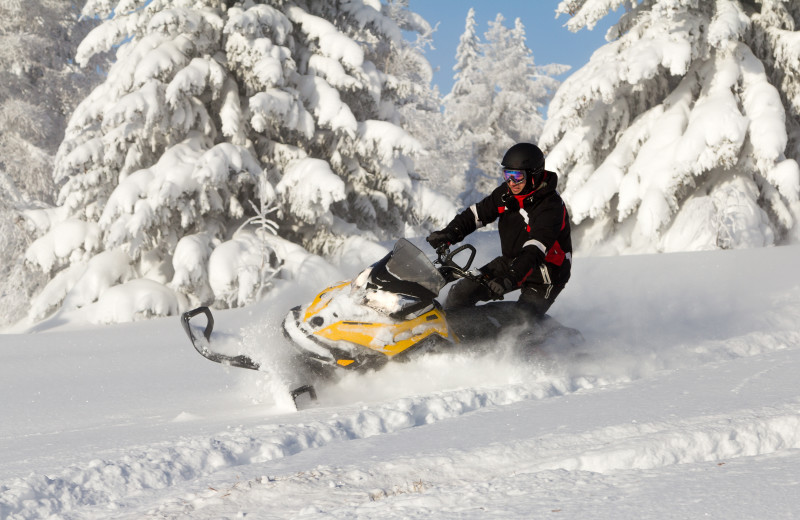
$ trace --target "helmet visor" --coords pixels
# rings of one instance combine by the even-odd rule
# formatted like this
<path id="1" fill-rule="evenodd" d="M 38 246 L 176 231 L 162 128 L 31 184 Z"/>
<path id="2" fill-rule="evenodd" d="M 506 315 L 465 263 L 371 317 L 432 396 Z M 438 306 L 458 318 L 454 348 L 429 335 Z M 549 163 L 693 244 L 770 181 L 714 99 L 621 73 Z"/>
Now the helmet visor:
<path id="1" fill-rule="evenodd" d="M 518 169 L 507 169 L 505 168 L 502 170 L 505 181 L 511 184 L 519 184 L 525 181 L 526 177 L 526 171 Z"/>

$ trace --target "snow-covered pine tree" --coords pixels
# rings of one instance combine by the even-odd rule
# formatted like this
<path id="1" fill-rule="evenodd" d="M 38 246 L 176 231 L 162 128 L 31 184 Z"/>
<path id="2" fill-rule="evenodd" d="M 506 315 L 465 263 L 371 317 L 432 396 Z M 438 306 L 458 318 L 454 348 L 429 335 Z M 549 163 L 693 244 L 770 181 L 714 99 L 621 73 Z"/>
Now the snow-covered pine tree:
<path id="1" fill-rule="evenodd" d="M 572 31 L 591 27 L 611 10 L 625 4 L 627 10 L 607 35 L 608 43 L 595 52 L 588 63 L 565 81 L 551 103 L 541 143 L 548 153 L 547 164 L 562 173 L 562 193 L 570 206 L 579 248 L 610 253 L 689 250 L 762 246 L 800 240 L 800 178 L 798 140 L 798 118 L 800 83 L 800 4 L 787 0 L 741 1 L 658 0 L 643 2 L 592 0 L 564 0 L 556 12 L 573 14 L 567 25 Z"/>
<path id="2" fill-rule="evenodd" d="M 482 44 L 478 36 L 474 8 L 470 8 L 467 14 L 464 31 L 460 37 L 456 53 L 456 63 L 453 68 L 455 72 L 453 87 L 443 100 L 445 118 L 456 133 L 456 150 L 465 153 L 466 165 L 461 197 L 464 203 L 469 204 L 485 195 L 487 186 L 486 171 L 479 166 L 478 159 L 483 156 L 483 149 L 491 137 L 484 123 L 489 117 L 493 87 L 488 76 L 481 70 Z"/>
<path id="3" fill-rule="evenodd" d="M 470 7 L 466 18 L 465 29 L 460 38 L 456 53 L 456 63 L 453 68 L 455 72 L 453 86 L 450 92 L 444 99 L 444 106 L 449 119 L 455 124 L 455 128 L 462 132 L 467 132 L 478 126 L 481 120 L 481 116 L 488 117 L 488 104 L 491 98 L 490 93 L 491 88 L 479 65 L 482 54 L 481 43 L 476 32 L 475 9 Z"/>
<path id="4" fill-rule="evenodd" d="M 516 19 L 513 29 L 505 27 L 503 14 L 498 14 L 484 35 L 485 41 L 480 43 L 475 34 L 474 10 L 470 10 L 464 32 L 457 50 L 456 81 L 451 92 L 445 99 L 445 109 L 448 117 L 461 132 L 461 138 L 471 144 L 472 160 L 468 176 L 470 182 L 463 200 L 468 203 L 484 196 L 496 186 L 498 164 L 504 152 L 517 141 L 536 142 L 542 131 L 544 120 L 542 112 L 560 83 L 554 76 L 564 73 L 569 67 L 562 65 L 535 66 L 532 50 L 527 47 L 524 27 L 520 19 Z"/>
<path id="5" fill-rule="evenodd" d="M 93 25 L 91 21 L 78 22 L 82 2 L 64 2 L 60 0 L 0 0 L 0 245 L 0 326 L 19 320 L 27 310 L 31 292 L 41 287 L 44 279 L 40 271 L 24 263 L 24 253 L 31 239 L 21 214 L 27 209 L 54 202 L 55 194 L 52 173 L 54 156 L 64 134 L 66 116 L 99 80 L 99 75 L 92 70 L 83 73 L 70 61 L 78 44 Z"/>
<path id="6" fill-rule="evenodd" d="M 387 71 L 402 80 L 408 87 L 399 107 L 399 112 L 402 117 L 402 126 L 422 145 L 422 152 L 415 162 L 415 172 L 421 181 L 416 187 L 422 206 L 429 209 L 426 219 L 435 227 L 440 227 L 451 220 L 455 206 L 459 203 L 458 196 L 464 185 L 463 172 L 466 168 L 468 155 L 464 150 L 459 149 L 457 133 L 442 113 L 442 100 L 437 87 L 431 86 L 433 71 L 424 56 L 425 51 L 431 47 L 433 30 L 429 23 L 408 9 L 408 0 L 390 0 L 387 4 L 392 17 L 404 31 L 417 35 L 415 41 L 391 42 L 399 47 Z"/>
<path id="7" fill-rule="evenodd" d="M 4 0 L 0 5 L 0 154 L 1 168 L 27 198 L 52 203 L 55 191 L 52 180 L 53 156 L 63 136 L 67 115 L 77 103 L 76 98 L 86 93 L 98 80 L 94 71 L 84 75 L 71 62 L 76 47 L 91 26 L 91 22 L 79 23 L 80 7 L 84 2 L 69 3 L 57 0 Z"/>
<path id="8" fill-rule="evenodd" d="M 116 46 L 116 60 L 105 81 L 75 110 L 55 165 L 60 217 L 28 251 L 28 257 L 54 276 L 39 299 L 34 318 L 40 318 L 59 305 L 74 308 L 94 302 L 111 286 L 131 283 L 167 286 L 195 302 L 241 306 L 257 296 L 251 288 L 274 273 L 275 264 L 260 274 L 253 264 L 262 262 L 259 243 L 247 229 L 231 235 L 243 221 L 254 216 L 254 206 L 276 224 L 280 234 L 316 252 L 332 254 L 352 235 L 384 239 L 401 235 L 421 205 L 415 203 L 412 156 L 421 146 L 400 127 L 397 106 L 409 85 L 386 70 L 404 35 L 377 0 L 271 2 L 203 0 L 88 0 L 83 14 L 105 20 L 82 43 L 76 56 L 79 63 Z M 174 312 L 179 301 L 169 296 L 133 311 L 141 314 Z M 245 258 L 230 265 L 229 258 Z"/>
<path id="9" fill-rule="evenodd" d="M 494 86 L 489 117 L 484 123 L 488 128 L 490 139 L 486 144 L 479 159 L 479 167 L 492 174 L 492 185 L 496 184 L 496 171 L 498 162 L 509 147 L 518 142 L 537 142 L 544 125 L 544 110 L 560 83 L 553 77 L 569 70 L 567 65 L 550 65 L 539 68 L 535 65 L 532 51 L 527 47 L 524 27 L 519 17 L 515 21 L 514 29 L 510 29 L 503 25 L 504 17 L 499 13 L 495 20 L 489 22 L 481 68 L 486 76 L 492 80 Z"/>

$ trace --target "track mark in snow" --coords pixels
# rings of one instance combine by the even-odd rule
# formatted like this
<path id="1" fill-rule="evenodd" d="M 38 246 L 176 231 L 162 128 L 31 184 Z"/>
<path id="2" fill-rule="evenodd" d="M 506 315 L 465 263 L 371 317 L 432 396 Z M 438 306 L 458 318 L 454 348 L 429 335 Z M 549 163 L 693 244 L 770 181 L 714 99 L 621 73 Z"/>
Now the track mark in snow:
<path id="1" fill-rule="evenodd" d="M 790 348 L 800 348 L 800 332 L 793 330 L 788 331 L 755 332 L 723 340 L 703 342 L 687 349 L 698 357 L 698 362 L 710 362 L 745 357 L 749 357 Z"/>
<path id="2" fill-rule="evenodd" d="M 575 446 L 570 449 L 575 452 L 563 457 L 556 456 L 535 466 L 534 471 L 563 469 L 569 471 L 586 471 L 602 473 L 633 469 L 642 470 L 658 468 L 676 464 L 726 460 L 773 453 L 784 450 L 800 448 L 800 417 L 797 413 L 765 412 L 756 413 L 750 412 L 731 418 L 708 417 L 685 423 L 650 424 L 616 428 L 589 436 L 592 440 L 607 439 L 600 447 L 588 446 L 582 450 Z"/>
<path id="3" fill-rule="evenodd" d="M 743 379 L 738 385 L 731 389 L 731 393 L 740 394 L 744 388 L 756 381 L 763 378 L 768 374 L 775 371 L 777 368 L 782 368 L 788 364 L 786 363 L 782 363 L 764 370 L 758 372 L 748 377 Z"/>
<path id="4" fill-rule="evenodd" d="M 224 517 L 251 506 L 257 511 L 265 504 L 281 503 L 282 513 L 319 514 L 334 518 L 376 515 L 384 505 L 374 501 L 392 500 L 392 510 L 399 502 L 413 509 L 396 511 L 388 517 L 402 518 L 414 511 L 418 517 L 426 510 L 432 514 L 477 512 L 469 508 L 486 503 L 486 497 L 496 493 L 528 495 L 546 482 L 561 479 L 560 494 L 578 484 L 604 482 L 599 476 L 636 470 L 639 479 L 643 470 L 659 470 L 680 464 L 730 462 L 738 458 L 772 454 L 800 447 L 800 415 L 787 409 L 743 410 L 730 418 L 712 416 L 672 422 L 614 426 L 575 434 L 561 435 L 553 434 L 502 445 L 498 444 L 470 450 L 450 450 L 445 454 L 402 456 L 386 461 L 356 463 L 342 467 L 319 466 L 299 473 L 263 476 L 227 486 L 223 489 L 210 489 L 165 498 L 155 510 L 158 517 L 176 514 L 191 517 L 194 510 L 208 517 Z M 308 509 L 308 496 L 314 497 L 315 509 Z M 433 490 L 432 496 L 426 496 L 426 490 Z"/>
<path id="5" fill-rule="evenodd" d="M 182 482 L 210 475 L 222 469 L 274 460 L 333 443 L 380 435 L 452 418 L 484 407 L 505 405 L 532 397 L 521 384 L 510 388 L 468 389 L 442 393 L 438 395 L 406 398 L 390 403 L 363 409 L 350 415 L 307 424 L 270 426 L 236 429 L 208 438 L 185 439 L 171 445 L 129 450 L 127 455 L 116 461 L 94 460 L 84 466 L 73 466 L 54 477 L 40 475 L 0 482 L 0 511 L 2 518 L 37 519 L 99 504 L 113 504 L 149 489 L 164 489 Z"/>

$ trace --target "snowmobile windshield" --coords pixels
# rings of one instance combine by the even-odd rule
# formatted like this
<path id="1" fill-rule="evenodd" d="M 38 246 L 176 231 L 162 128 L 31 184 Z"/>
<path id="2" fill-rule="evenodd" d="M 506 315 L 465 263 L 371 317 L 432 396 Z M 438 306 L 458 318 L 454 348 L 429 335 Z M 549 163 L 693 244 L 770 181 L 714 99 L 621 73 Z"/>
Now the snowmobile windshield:
<path id="1" fill-rule="evenodd" d="M 401 280 L 419 284 L 437 296 L 440 291 L 446 285 L 446 281 L 433 264 L 421 250 L 405 239 L 400 239 L 395 245 L 392 255 L 385 266 L 389 273 Z"/>
<path id="2" fill-rule="evenodd" d="M 392 252 L 374 266 L 370 278 L 373 283 L 384 289 L 425 299 L 435 298 L 447 282 L 432 263 L 421 250 L 405 239 L 399 239 Z"/>

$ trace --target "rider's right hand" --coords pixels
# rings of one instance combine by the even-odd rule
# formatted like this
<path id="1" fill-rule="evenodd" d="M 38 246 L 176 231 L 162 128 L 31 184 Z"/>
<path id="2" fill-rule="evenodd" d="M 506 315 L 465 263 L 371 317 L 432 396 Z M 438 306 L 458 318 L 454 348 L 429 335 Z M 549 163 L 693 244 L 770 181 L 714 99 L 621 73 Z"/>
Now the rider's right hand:
<path id="1" fill-rule="evenodd" d="M 491 292 L 492 298 L 498 300 L 504 299 L 504 294 L 512 290 L 513 286 L 510 280 L 503 278 L 496 278 L 488 282 L 487 286 Z"/>
<path id="2" fill-rule="evenodd" d="M 431 233 L 426 239 L 429 244 L 435 249 L 439 249 L 440 247 L 445 245 L 449 245 L 455 242 L 454 238 L 449 231 L 445 230 L 439 230 Z"/>

